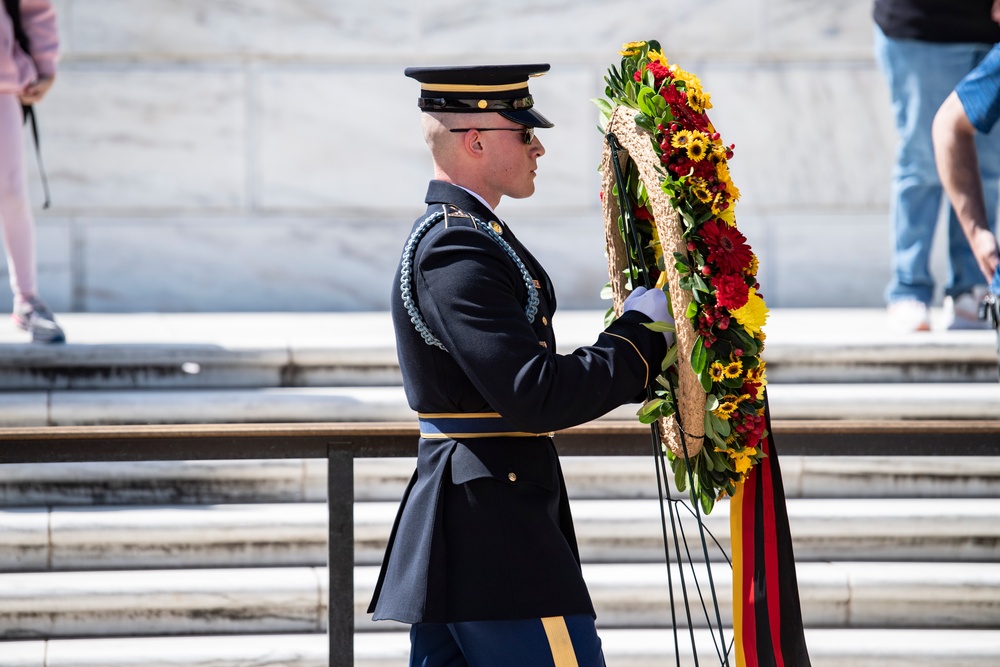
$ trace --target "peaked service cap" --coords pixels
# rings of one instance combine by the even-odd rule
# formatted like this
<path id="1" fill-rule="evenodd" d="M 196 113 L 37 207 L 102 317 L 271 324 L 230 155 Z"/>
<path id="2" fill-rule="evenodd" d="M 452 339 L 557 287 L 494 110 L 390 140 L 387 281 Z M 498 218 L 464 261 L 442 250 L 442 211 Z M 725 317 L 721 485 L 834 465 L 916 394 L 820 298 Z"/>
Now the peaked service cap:
<path id="1" fill-rule="evenodd" d="M 554 125 L 533 108 L 533 100 L 528 90 L 528 78 L 542 75 L 550 69 L 550 64 L 515 64 L 436 67 L 407 67 L 403 74 L 420 82 L 421 90 L 418 106 L 422 111 L 471 113 L 488 112 L 498 113 L 512 121 L 530 127 L 550 128 Z"/>

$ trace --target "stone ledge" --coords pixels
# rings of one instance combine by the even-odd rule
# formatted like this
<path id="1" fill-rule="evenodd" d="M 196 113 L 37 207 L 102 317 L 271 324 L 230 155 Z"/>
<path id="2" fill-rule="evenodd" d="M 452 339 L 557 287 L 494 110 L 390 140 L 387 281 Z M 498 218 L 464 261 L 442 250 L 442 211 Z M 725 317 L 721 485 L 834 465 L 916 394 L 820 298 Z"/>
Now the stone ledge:
<path id="1" fill-rule="evenodd" d="M 224 503 L 265 503 L 326 502 L 326 460 L 320 459 L 228 460 L 224 461 L 177 461 L 41 463 L 7 464 L 0 466 L 0 507 L 151 505 L 202 505 Z M 797 456 L 781 455 L 782 476 L 786 497 L 835 498 L 959 498 L 1000 497 L 1000 461 L 997 457 Z M 571 499 L 657 498 L 654 468 L 650 456 L 602 457 L 575 456 L 562 458 L 561 463 Z M 398 501 L 415 468 L 415 458 L 355 459 L 355 500 L 360 501 Z"/>
<path id="2" fill-rule="evenodd" d="M 184 389 L 43 391 L 6 393 L 0 408 L 0 426 L 44 426 L 214 423 L 412 421 L 415 415 L 408 406 L 401 386 L 375 387 L 298 387 L 242 389 Z M 994 419 L 1000 412 L 1000 384 L 972 383 L 868 384 L 769 384 L 767 389 L 773 419 Z M 625 405 L 605 415 L 606 419 L 633 420 L 638 405 Z"/>
<path id="3" fill-rule="evenodd" d="M 250 568 L 204 570 L 91 572 L 0 575 L 1 639 L 239 633 L 318 632 L 326 629 L 326 568 Z M 815 628 L 858 628 L 995 629 L 1000 623 L 1000 563 L 953 563 L 949 564 L 829 562 L 796 564 L 804 625 Z M 583 572 L 596 607 L 599 628 L 669 628 L 671 621 L 665 566 L 661 563 L 644 564 L 584 564 Z M 366 611 L 379 569 L 373 565 L 355 570 L 354 613 L 356 631 L 384 633 L 402 628 L 399 623 L 372 622 Z M 712 567 L 723 623 L 731 623 L 731 572 L 727 566 Z M 708 571 L 699 563 L 691 570 L 685 569 L 689 595 L 696 597 L 693 575 L 704 584 Z M 683 599 L 675 570 L 675 606 L 683 610 Z M 705 627 L 704 615 L 693 615 L 694 627 Z"/>
<path id="4" fill-rule="evenodd" d="M 127 570 L 137 568 L 170 568 L 316 566 L 326 564 L 327 506 L 320 503 L 242 505 L 74 508 L 29 508 L 0 510 L 0 571 Z M 798 562 L 831 560 L 976 561 L 1000 560 L 1000 499 L 788 499 L 788 513 Z M 583 562 L 659 562 L 664 557 L 657 502 L 649 500 L 573 500 L 575 524 Z M 380 564 L 397 506 L 397 502 L 373 502 L 355 504 L 355 556 L 357 564 Z M 703 520 L 725 549 L 729 549 L 729 505 L 723 501 Z M 695 525 L 686 509 L 679 509 L 689 547 L 697 559 L 703 558 Z M 709 557 L 722 562 L 722 554 L 713 547 Z"/>
<path id="5" fill-rule="evenodd" d="M 59 316 L 69 334 L 71 344 L 55 346 L 25 344 L 25 334 L 9 326 L 0 329 L 0 388 L 25 390 L 169 388 L 189 389 L 238 387 L 398 385 L 400 380 L 389 313 L 246 313 L 110 314 L 70 313 Z M 987 331 L 955 331 L 901 335 L 890 332 L 881 309 L 775 309 L 769 323 L 766 356 L 771 383 L 846 382 L 994 382 L 998 376 L 994 333 Z M 561 311 L 553 321 L 562 353 L 593 342 L 603 327 L 603 314 L 597 311 Z"/>

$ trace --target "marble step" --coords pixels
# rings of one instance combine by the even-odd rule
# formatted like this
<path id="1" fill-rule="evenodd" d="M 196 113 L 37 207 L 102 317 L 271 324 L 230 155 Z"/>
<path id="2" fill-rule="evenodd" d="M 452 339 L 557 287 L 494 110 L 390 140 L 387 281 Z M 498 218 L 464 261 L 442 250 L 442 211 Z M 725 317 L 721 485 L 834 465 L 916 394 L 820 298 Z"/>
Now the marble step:
<path id="1" fill-rule="evenodd" d="M 14 390 L 109 389 L 360 386 L 399 384 L 400 380 L 389 313 L 247 313 L 67 314 L 72 321 L 71 344 L 56 346 L 26 345 L 18 332 L 0 328 L 0 374 L 0 388 Z M 997 361 L 993 331 L 938 331 L 916 335 L 900 335 L 888 330 L 883 309 L 775 309 L 769 319 L 766 358 L 772 383 L 847 382 L 994 382 L 997 377 Z M 592 342 L 603 327 L 603 313 L 596 311 L 562 311 L 554 318 L 553 324 L 561 353 Z"/>
<path id="2" fill-rule="evenodd" d="M 321 459 L 270 459 L 221 461 L 163 461 L 0 465 L 0 508 L 81 505 L 125 505 L 326 502 L 326 461 Z M 780 459 L 784 486 L 787 498 L 887 497 L 951 498 L 1000 497 L 1000 459 L 993 457 L 859 457 L 782 455 Z M 561 463 L 570 495 L 573 499 L 657 498 L 655 469 L 651 457 L 573 457 L 563 457 Z M 355 498 L 359 501 L 398 501 L 414 469 L 414 458 L 355 459 Z"/>
<path id="3" fill-rule="evenodd" d="M 0 426 L 211 423 L 410 421 L 414 418 L 400 386 L 302 387 L 231 389 L 196 389 L 13 391 L 0 394 Z M 994 419 L 1000 412 L 1000 383 L 769 384 L 769 400 L 773 419 Z M 608 419 L 633 419 L 637 406 L 627 404 L 607 414 Z"/>
<path id="4" fill-rule="evenodd" d="M 251 664 L 279 667 L 328 667 L 328 645 L 326 635 L 312 634 L 77 639 L 7 642 L 0 653 L 0 667 L 227 667 L 246 667 Z M 1000 630 L 824 629 L 806 629 L 806 638 L 813 667 L 982 667 L 994 664 L 1000 652 Z M 602 644 L 608 664 L 617 667 L 662 667 L 675 664 L 673 632 L 662 629 L 602 630 Z M 356 634 L 354 643 L 356 667 L 406 667 L 410 642 L 405 632 Z M 713 636 L 706 630 L 694 631 L 702 666 L 715 659 Z M 683 635 L 678 643 L 682 667 L 695 667 L 689 638 Z M 727 643 L 731 635 L 723 633 Z"/>
<path id="5" fill-rule="evenodd" d="M 0 575 L 0 640 L 34 638 L 296 632 L 320 632 L 326 628 L 326 568 L 234 568 L 230 569 L 145 570 L 101 572 L 18 573 Z M 1000 628 L 1000 563 L 879 563 L 827 562 L 796 564 L 804 624 L 808 627 L 851 628 Z M 661 564 L 584 564 L 584 575 L 593 597 L 601 628 L 671 627 L 666 567 Z M 380 632 L 403 629 L 395 622 L 372 622 L 365 612 L 377 577 L 376 566 L 355 568 L 355 625 L 357 632 Z M 677 571 L 673 573 L 678 625 L 707 628 L 708 621 L 694 597 L 694 575 L 698 577 L 709 610 L 712 606 L 704 565 L 685 570 L 693 617 L 686 620 Z M 731 572 L 727 566 L 712 567 L 723 623 L 731 623 Z"/>
<path id="6" fill-rule="evenodd" d="M 78 508 L 23 508 L 0 510 L 0 572 L 107 569 L 325 565 L 327 554 L 327 506 L 320 503 L 287 504 Z M 1000 498 L 984 499 L 790 499 L 787 504 L 796 557 L 799 562 L 830 560 L 963 561 L 1000 561 Z M 574 521 L 582 558 L 586 563 L 659 562 L 664 558 L 658 502 L 649 500 L 579 500 L 573 503 Z M 355 504 L 355 559 L 358 564 L 380 564 L 397 506 L 393 501 Z M 729 547 L 728 503 L 721 502 L 703 522 L 721 547 L 715 547 L 709 536 L 709 559 L 722 562 Z M 687 544 L 699 561 L 705 559 L 696 524 L 686 504 L 676 504 Z"/>

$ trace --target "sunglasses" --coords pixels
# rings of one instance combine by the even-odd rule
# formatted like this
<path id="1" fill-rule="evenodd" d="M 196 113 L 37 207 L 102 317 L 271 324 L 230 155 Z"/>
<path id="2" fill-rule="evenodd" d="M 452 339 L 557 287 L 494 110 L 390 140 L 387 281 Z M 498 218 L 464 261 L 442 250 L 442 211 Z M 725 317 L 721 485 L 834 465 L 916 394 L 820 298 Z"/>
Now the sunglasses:
<path id="1" fill-rule="evenodd" d="M 493 131 L 507 131 L 522 132 L 522 139 L 524 144 L 531 144 L 533 140 L 535 127 L 525 127 L 513 128 L 456 128 L 448 130 L 453 133 L 460 132 L 466 132 L 470 130 L 475 130 L 480 132 Z"/>

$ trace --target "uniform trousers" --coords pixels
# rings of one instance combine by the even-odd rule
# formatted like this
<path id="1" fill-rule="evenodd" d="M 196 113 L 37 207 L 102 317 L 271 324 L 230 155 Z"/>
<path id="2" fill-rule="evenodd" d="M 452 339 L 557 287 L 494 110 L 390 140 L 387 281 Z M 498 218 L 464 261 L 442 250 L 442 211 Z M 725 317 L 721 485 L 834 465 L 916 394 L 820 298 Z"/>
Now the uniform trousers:
<path id="1" fill-rule="evenodd" d="M 596 631 L 593 617 L 586 615 L 505 621 L 460 622 L 443 624 L 421 623 L 412 625 L 410 630 L 411 648 L 410 667 L 605 667 L 601 643 Z"/>

